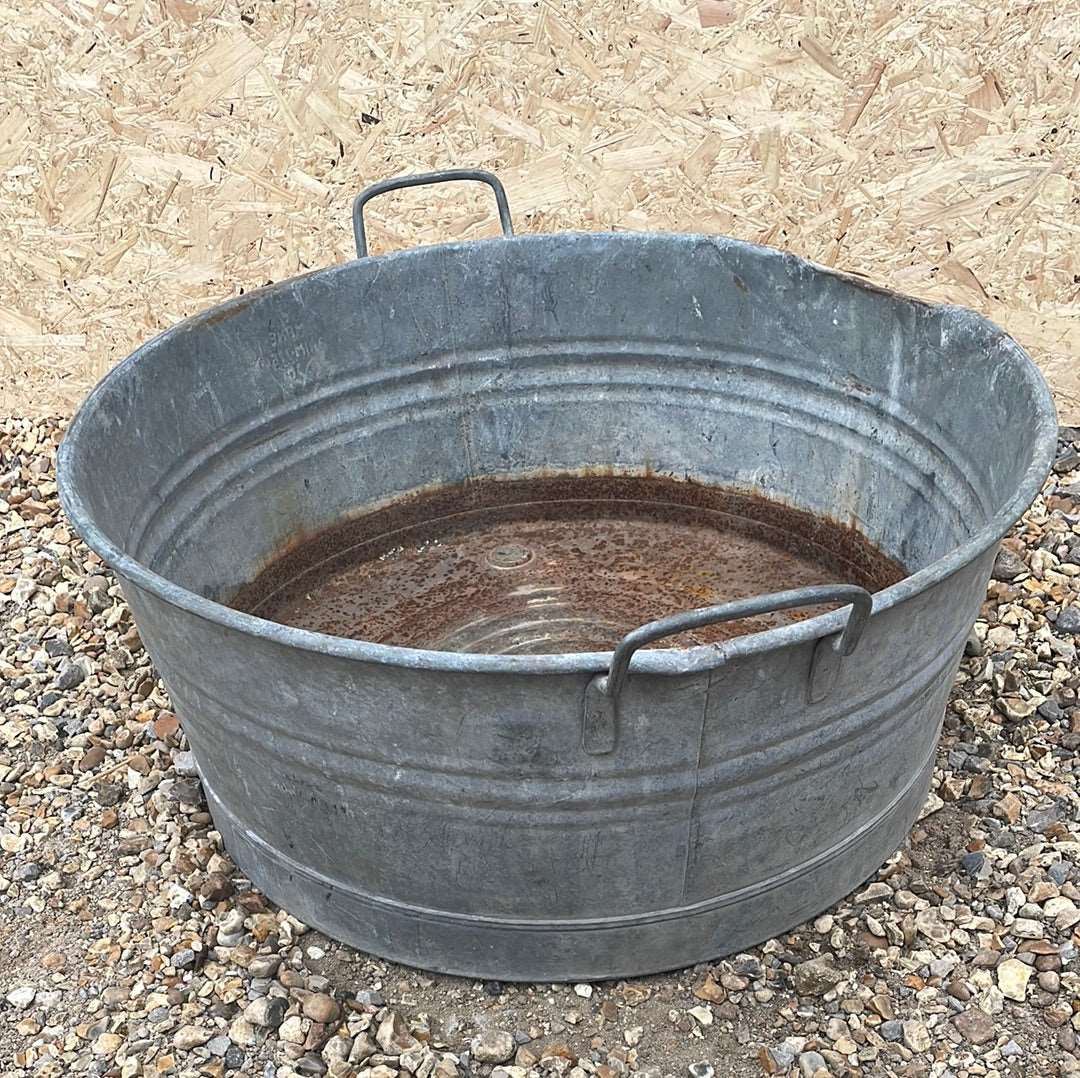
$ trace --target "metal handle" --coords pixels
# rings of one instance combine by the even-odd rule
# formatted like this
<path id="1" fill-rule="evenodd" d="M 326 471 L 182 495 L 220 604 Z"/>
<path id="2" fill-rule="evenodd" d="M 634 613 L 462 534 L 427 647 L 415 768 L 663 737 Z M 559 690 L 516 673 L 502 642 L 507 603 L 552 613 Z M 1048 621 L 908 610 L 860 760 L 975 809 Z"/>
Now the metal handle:
<path id="1" fill-rule="evenodd" d="M 595 676 L 587 686 L 582 729 L 582 746 L 586 752 L 595 755 L 610 753 L 615 748 L 619 698 L 628 675 L 631 658 L 639 648 L 662 638 L 709 625 L 804 606 L 828 603 L 846 603 L 852 608 L 842 632 L 818 641 L 812 658 L 808 689 L 809 702 L 816 703 L 827 696 L 838 671 L 840 659 L 851 654 L 857 645 L 872 609 L 872 595 L 856 585 L 825 585 L 783 591 L 680 613 L 642 625 L 625 636 L 615 648 L 608 674 Z"/>
<path id="2" fill-rule="evenodd" d="M 483 182 L 491 187 L 495 195 L 499 217 L 504 237 L 513 237 L 513 228 L 506 193 L 501 183 L 494 174 L 481 170 L 453 169 L 393 178 L 373 184 L 358 195 L 353 203 L 352 213 L 354 236 L 358 259 L 368 255 L 365 227 L 363 217 L 363 206 L 375 196 L 394 190 L 451 181 L 468 180 Z"/>

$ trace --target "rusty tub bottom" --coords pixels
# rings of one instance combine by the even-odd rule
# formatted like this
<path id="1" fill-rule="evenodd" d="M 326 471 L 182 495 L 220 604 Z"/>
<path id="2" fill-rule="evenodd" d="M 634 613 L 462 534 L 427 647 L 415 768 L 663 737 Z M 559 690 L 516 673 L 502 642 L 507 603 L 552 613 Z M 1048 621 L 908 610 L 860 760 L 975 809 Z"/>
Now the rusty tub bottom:
<path id="1" fill-rule="evenodd" d="M 852 583 L 875 592 L 903 578 L 904 569 L 851 527 L 753 495 L 662 477 L 563 476 L 512 480 L 491 478 L 414 494 L 295 543 L 234 597 L 233 606 L 291 626 L 378 643 L 456 652 L 526 654 L 608 650 L 637 625 L 678 611 L 779 590 L 819 584 Z M 826 608 L 812 606 L 708 627 L 665 640 L 661 646 L 684 647 L 713 642 L 813 616 Z"/>

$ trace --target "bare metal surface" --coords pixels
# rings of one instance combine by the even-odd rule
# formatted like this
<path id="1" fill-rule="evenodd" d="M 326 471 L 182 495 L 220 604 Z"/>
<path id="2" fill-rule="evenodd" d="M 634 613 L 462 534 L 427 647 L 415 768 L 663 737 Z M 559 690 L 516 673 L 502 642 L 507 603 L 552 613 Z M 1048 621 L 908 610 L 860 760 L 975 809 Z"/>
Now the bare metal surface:
<path id="1" fill-rule="evenodd" d="M 857 585 L 804 586 L 804 587 L 741 599 L 671 615 L 645 624 L 626 634 L 615 648 L 608 674 L 594 676 L 586 691 L 582 724 L 582 745 L 586 752 L 596 755 L 612 752 L 618 743 L 619 702 L 628 676 L 630 661 L 639 649 L 657 641 L 764 615 L 771 616 L 796 609 L 838 603 L 848 607 L 847 620 L 841 633 L 817 642 L 808 675 L 808 702 L 819 703 L 827 697 L 837 676 L 840 658 L 851 655 L 857 645 L 872 608 L 872 594 Z M 833 653 L 823 662 L 823 652 Z"/>
<path id="2" fill-rule="evenodd" d="M 366 234 L 362 207 L 375 196 L 391 191 L 416 186 L 431 185 L 452 181 L 476 181 L 484 183 L 491 187 L 495 195 L 498 213 L 503 234 L 507 238 L 513 235 L 513 227 L 506 194 L 501 182 L 492 173 L 481 170 L 469 170 L 459 169 L 433 172 L 392 178 L 369 186 L 353 201 L 352 214 L 355 244 L 358 258 L 368 257 Z"/>
<path id="3" fill-rule="evenodd" d="M 1052 457 L 1057 422 L 1045 385 L 1018 345 L 974 313 L 907 300 L 770 250 L 703 235 L 571 234 L 452 244 L 355 261 L 259 292 L 169 330 L 110 373 L 76 416 L 59 454 L 61 493 L 70 520 L 120 577 L 144 638 L 181 714 L 225 843 L 255 883 L 301 918 L 375 953 L 440 970 L 528 980 L 616 977 L 690 964 L 771 936 L 826 906 L 863 880 L 899 843 L 923 801 L 945 700 L 999 540 L 1037 491 Z M 620 700 L 617 744 L 603 756 L 582 751 L 582 706 L 590 680 L 610 669 L 611 651 L 524 655 L 461 654 L 350 640 L 272 623 L 222 604 L 298 535 L 312 535 L 359 508 L 387 505 L 408 492 L 486 478 L 566 472 L 667 476 L 768 498 L 855 527 L 910 574 L 879 592 L 853 657 L 812 676 L 848 617 L 844 609 L 713 644 L 636 652 Z M 824 700 L 806 690 L 820 675 L 831 683 Z"/>

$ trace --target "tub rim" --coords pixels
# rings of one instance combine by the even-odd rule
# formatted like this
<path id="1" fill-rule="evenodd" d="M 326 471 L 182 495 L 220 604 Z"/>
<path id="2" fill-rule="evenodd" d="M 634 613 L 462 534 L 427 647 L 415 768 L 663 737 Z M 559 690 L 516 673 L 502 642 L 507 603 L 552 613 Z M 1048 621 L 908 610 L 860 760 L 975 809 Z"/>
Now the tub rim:
<path id="1" fill-rule="evenodd" d="M 613 651 L 515 655 L 456 653 L 375 643 L 295 628 L 240 611 L 198 594 L 158 574 L 121 549 L 98 527 L 75 484 L 67 478 L 79 449 L 80 431 L 92 423 L 96 402 L 113 380 L 121 377 L 147 353 L 173 338 L 240 312 L 251 303 L 308 278 L 332 275 L 356 264 L 357 259 L 299 275 L 227 300 L 169 327 L 138 347 L 99 381 L 78 408 L 57 451 L 57 485 L 62 508 L 81 538 L 117 576 L 172 606 L 221 627 L 286 647 L 353 661 L 448 673 L 508 675 L 602 673 L 610 667 Z M 1044 376 L 1027 352 L 1002 328 L 969 307 L 921 300 L 785 251 L 727 237 L 700 233 L 563 231 L 555 233 L 518 234 L 512 237 L 425 245 L 363 259 L 380 264 L 431 255 L 434 250 L 461 251 L 492 243 L 527 245 L 561 239 L 589 239 L 620 242 L 678 241 L 697 245 L 702 242 L 790 262 L 893 301 L 899 300 L 940 314 L 960 327 L 965 323 L 988 332 L 1012 354 L 1012 361 L 1021 365 L 1035 405 L 1032 416 L 1023 418 L 1030 425 L 1033 441 L 1032 458 L 1015 492 L 973 536 L 930 564 L 873 595 L 872 618 L 937 585 L 999 543 L 1038 495 L 1056 454 L 1058 423 L 1054 402 Z M 673 675 L 707 672 L 735 659 L 814 641 L 839 631 L 845 623 L 844 607 L 802 621 L 725 641 L 682 650 L 656 649 L 636 652 L 631 669 L 638 674 Z"/>

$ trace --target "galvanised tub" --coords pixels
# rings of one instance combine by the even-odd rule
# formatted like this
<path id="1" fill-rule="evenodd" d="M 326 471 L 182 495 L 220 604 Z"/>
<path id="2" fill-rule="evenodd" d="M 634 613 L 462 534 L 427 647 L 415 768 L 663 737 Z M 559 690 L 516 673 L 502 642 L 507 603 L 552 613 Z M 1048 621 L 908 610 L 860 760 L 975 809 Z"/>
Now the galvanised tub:
<path id="1" fill-rule="evenodd" d="M 949 689 L 1000 539 L 1036 494 L 1051 462 L 1057 421 L 1040 373 L 1011 338 L 971 311 L 899 297 L 779 251 L 704 235 L 576 234 L 513 236 L 502 190 L 489 174 L 453 173 L 419 179 L 478 178 L 496 187 L 506 236 L 366 258 L 361 206 L 383 183 L 357 200 L 358 260 L 254 292 L 180 324 L 141 348 L 100 382 L 74 420 L 58 456 L 63 504 L 78 532 L 117 574 L 191 742 L 215 821 L 238 864 L 264 892 L 302 919 L 366 950 L 424 968 L 504 979 L 561 980 L 627 976 L 686 965 L 748 946 L 808 918 L 855 887 L 897 848 L 923 803 Z M 853 526 L 908 570 L 905 578 L 872 596 L 851 584 L 792 592 L 688 614 L 697 625 L 769 608 L 824 601 L 842 604 L 821 616 L 705 647 L 636 650 L 689 623 L 679 616 L 629 635 L 614 653 L 468 654 L 382 645 L 295 629 L 229 608 L 226 601 L 295 539 L 409 492 L 472 478 L 582 474 L 656 474 L 753 493 Z"/>

